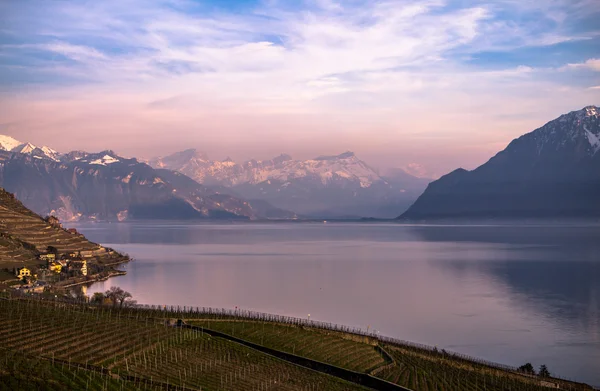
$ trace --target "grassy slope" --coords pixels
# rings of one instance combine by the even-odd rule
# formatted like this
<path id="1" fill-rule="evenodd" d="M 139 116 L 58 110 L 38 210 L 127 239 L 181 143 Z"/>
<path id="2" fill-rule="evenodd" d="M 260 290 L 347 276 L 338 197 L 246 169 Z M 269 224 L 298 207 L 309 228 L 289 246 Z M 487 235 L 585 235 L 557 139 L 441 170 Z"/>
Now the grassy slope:
<path id="1" fill-rule="evenodd" d="M 10 389 L 11 370 L 22 379 L 28 379 L 27 366 L 41 365 L 60 390 L 59 384 L 69 389 L 68 383 L 78 381 L 73 377 L 89 376 L 92 371 L 68 369 L 62 364 L 59 375 L 57 364 L 52 365 L 52 360 L 108 368 L 113 375 L 133 376 L 137 379 L 181 386 L 192 389 L 214 390 L 218 389 L 235 390 L 275 389 L 280 390 L 359 390 L 363 388 L 286 362 L 219 338 L 213 338 L 199 332 L 169 327 L 159 320 L 147 317 L 146 313 L 140 312 L 131 317 L 122 312 L 83 307 L 63 306 L 40 302 L 0 300 L 0 338 L 2 348 L 6 351 L 4 360 L 0 359 L 0 389 Z M 6 354 L 21 354 L 23 363 L 15 369 L 13 360 L 6 359 Z M 118 379 L 106 389 L 120 389 L 121 385 L 127 390 L 128 383 Z M 36 372 L 31 381 L 34 386 L 41 378 Z M 95 373 L 100 380 L 104 375 Z"/>

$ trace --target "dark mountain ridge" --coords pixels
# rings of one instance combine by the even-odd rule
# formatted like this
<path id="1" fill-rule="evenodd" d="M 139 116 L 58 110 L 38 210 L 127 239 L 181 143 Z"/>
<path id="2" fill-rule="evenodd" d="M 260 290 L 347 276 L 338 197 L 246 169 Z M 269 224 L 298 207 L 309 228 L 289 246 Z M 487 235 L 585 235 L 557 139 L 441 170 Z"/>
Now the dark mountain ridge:
<path id="1" fill-rule="evenodd" d="M 600 110 L 594 106 L 588 106 L 580 110 L 571 112 L 549 122 L 543 126 L 512 141 L 507 147 L 481 166 L 472 171 L 458 169 L 429 184 L 426 190 L 408 210 L 398 218 L 406 220 L 504 218 L 600 218 Z"/>

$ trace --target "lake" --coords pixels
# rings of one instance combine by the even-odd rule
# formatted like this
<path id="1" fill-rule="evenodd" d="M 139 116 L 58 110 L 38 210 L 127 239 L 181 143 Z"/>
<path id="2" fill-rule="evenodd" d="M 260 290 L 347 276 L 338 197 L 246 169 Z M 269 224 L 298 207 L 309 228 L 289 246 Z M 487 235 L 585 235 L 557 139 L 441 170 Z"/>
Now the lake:
<path id="1" fill-rule="evenodd" d="M 600 226 L 411 226 L 395 224 L 321 223 L 242 223 L 202 224 L 152 223 L 82 224 L 75 226 L 90 239 L 129 254 L 136 259 L 126 267 L 127 275 L 92 285 L 88 294 L 117 285 L 132 293 L 139 303 L 238 308 L 307 318 L 375 330 L 384 335 L 435 346 L 505 364 L 518 366 L 530 361 L 536 368 L 545 363 L 551 372 L 560 376 L 600 385 Z"/>

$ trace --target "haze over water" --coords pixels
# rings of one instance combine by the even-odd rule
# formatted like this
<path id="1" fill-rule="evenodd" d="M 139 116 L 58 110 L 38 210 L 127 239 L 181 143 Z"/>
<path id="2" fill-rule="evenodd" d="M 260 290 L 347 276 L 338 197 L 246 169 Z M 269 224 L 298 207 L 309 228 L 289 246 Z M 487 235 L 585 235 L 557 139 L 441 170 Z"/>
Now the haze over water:
<path id="1" fill-rule="evenodd" d="M 88 294 L 117 285 L 131 292 L 140 303 L 240 308 L 301 317 L 377 330 L 384 335 L 427 344 L 514 366 L 530 362 L 536 367 L 545 363 L 552 373 L 600 386 L 600 244 L 598 227 L 534 226 L 413 226 L 390 224 L 250 223 L 228 224 L 121 223 L 79 225 L 78 229 L 92 240 L 128 253 L 136 260 L 127 266 L 128 275 L 93 285 Z"/>

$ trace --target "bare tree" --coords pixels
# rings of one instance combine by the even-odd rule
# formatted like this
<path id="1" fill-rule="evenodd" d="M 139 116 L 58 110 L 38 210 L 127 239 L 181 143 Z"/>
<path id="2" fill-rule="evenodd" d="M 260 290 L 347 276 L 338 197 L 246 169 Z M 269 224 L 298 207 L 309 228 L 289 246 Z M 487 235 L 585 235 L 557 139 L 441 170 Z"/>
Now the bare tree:
<path id="1" fill-rule="evenodd" d="M 132 294 L 122 289 L 123 288 L 113 286 L 105 292 L 105 297 L 111 300 L 113 307 L 118 306 L 122 308 L 126 300 L 132 298 Z"/>

